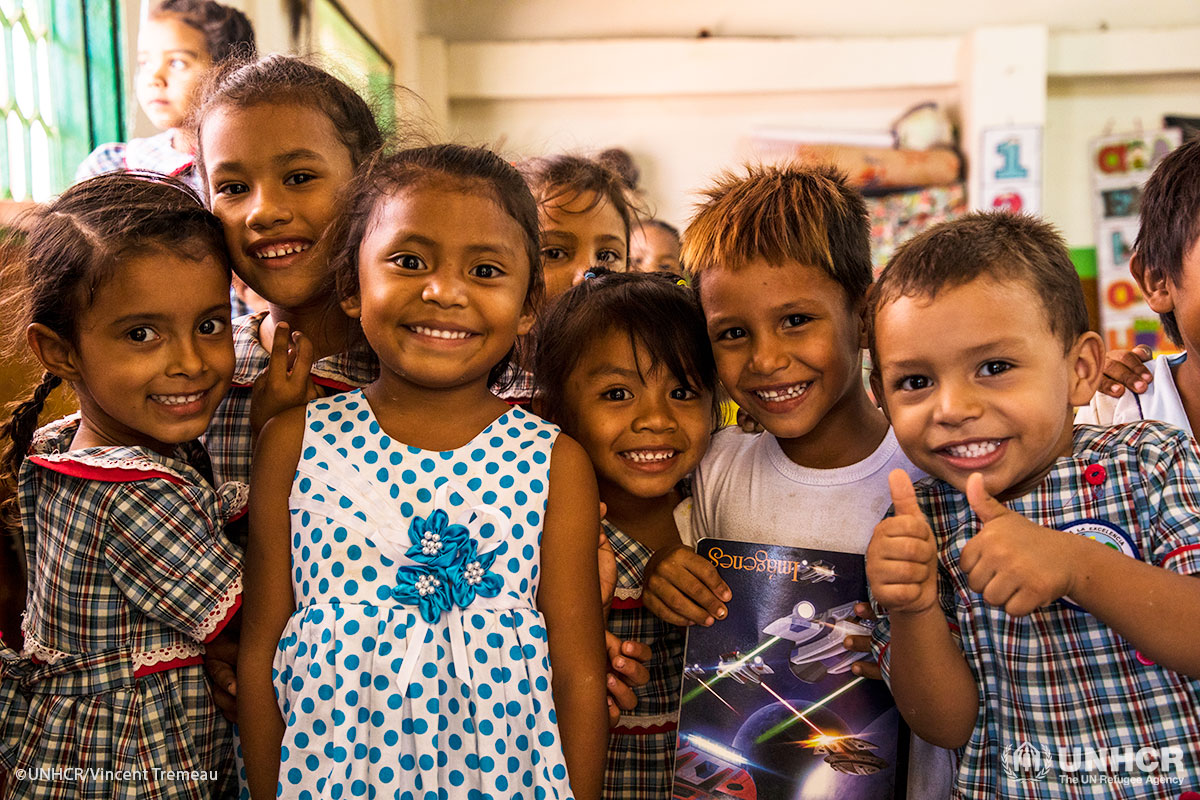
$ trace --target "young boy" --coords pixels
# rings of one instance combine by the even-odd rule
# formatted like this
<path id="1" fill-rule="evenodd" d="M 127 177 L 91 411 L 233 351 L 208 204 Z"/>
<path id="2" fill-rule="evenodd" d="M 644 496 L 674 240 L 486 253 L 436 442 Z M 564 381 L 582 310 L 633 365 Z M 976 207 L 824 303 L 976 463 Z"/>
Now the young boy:
<path id="1" fill-rule="evenodd" d="M 1150 308 L 1159 314 L 1166 336 L 1185 352 L 1162 356 L 1142 365 L 1135 351 L 1126 351 L 1121 360 L 1111 359 L 1105 366 L 1105 375 L 1134 391 L 1122 392 L 1118 386 L 1106 386 L 1104 391 L 1118 393 L 1118 398 L 1098 393 L 1087 408 L 1080 409 L 1075 422 L 1091 424 L 1117 424 L 1145 419 L 1161 420 L 1193 433 L 1200 424 L 1200 361 L 1187 356 L 1200 341 L 1200 244 L 1200 140 L 1193 140 L 1170 153 L 1158 164 L 1143 190 L 1141 202 L 1142 223 L 1129 268 Z"/>
<path id="2" fill-rule="evenodd" d="M 727 174 L 716 182 L 685 234 L 683 258 L 699 291 L 720 380 L 734 401 L 766 430 L 753 436 L 733 427 L 717 433 L 695 476 L 692 518 L 680 525 L 684 544 L 657 550 L 647 567 L 643 601 L 651 611 L 669 623 L 710 625 L 725 616 L 730 592 L 713 567 L 692 550 L 698 539 L 706 537 L 864 553 L 872 530 L 890 505 L 886 476 L 895 468 L 922 475 L 904 456 L 886 420 L 867 395 L 860 370 L 865 296 L 872 279 L 867 216 L 863 201 L 833 169 L 755 167 L 742 177 Z M 928 747 L 913 758 L 911 797 L 948 797 L 953 755 Z M 870 673 L 871 662 L 856 662 L 855 674 Z"/>
<path id="3" fill-rule="evenodd" d="M 875 368 L 871 380 L 906 454 L 932 477 L 914 487 L 907 472 L 890 476 L 895 515 L 878 524 L 866 555 L 868 576 L 875 601 L 886 610 L 875 631 L 875 647 L 899 707 L 916 734 L 945 747 L 963 748 L 957 798 L 1176 797 L 1200 781 L 1200 644 L 1195 623 L 1200 611 L 1200 455 L 1186 433 L 1152 421 L 1105 429 L 1072 425 L 1073 407 L 1089 401 L 1101 376 L 1102 344 L 1089 330 L 1081 288 L 1061 238 L 1046 224 L 1028 217 L 978 214 L 939 226 L 911 240 L 897 252 L 873 292 L 868 326 Z"/>

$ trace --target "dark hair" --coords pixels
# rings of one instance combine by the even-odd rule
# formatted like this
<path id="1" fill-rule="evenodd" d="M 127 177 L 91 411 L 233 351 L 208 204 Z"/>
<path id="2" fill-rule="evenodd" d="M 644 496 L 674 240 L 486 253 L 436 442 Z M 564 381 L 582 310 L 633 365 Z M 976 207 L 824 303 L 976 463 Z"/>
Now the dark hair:
<path id="1" fill-rule="evenodd" d="M 4 303 L 12 317 L 8 355 L 24 352 L 24 331 L 29 324 L 42 324 L 66 341 L 78 341 L 77 321 L 81 313 L 90 307 L 100 286 L 112 276 L 122 259 L 161 249 L 193 259 L 216 258 L 229 274 L 230 267 L 220 221 L 204 208 L 196 194 L 179 180 L 149 173 L 114 172 L 89 178 L 68 188 L 57 200 L 36 209 L 22 226 L 26 233 L 7 242 L 3 259 L 11 293 Z M 47 371 L 29 397 L 9 406 L 10 417 L 0 428 L 0 512 L 6 525 L 14 522 L 16 480 L 47 397 L 62 380 Z"/>
<path id="2" fill-rule="evenodd" d="M 1140 204 L 1141 226 L 1133 248 L 1149 274 L 1170 278 L 1176 284 L 1182 283 L 1184 259 L 1200 237 L 1200 139 L 1193 139 L 1174 150 L 1161 160 L 1143 188 Z M 1160 315 L 1164 331 L 1171 341 L 1182 347 L 1183 341 L 1175 313 L 1171 311 Z"/>
<path id="3" fill-rule="evenodd" d="M 238 9 L 208 0 L 163 0 L 150 11 L 150 18 L 173 16 L 188 26 L 200 31 L 204 35 L 208 52 L 214 65 L 232 57 L 253 58 L 256 51 L 254 29 L 247 16 Z"/>
<path id="4" fill-rule="evenodd" d="M 328 117 L 336 134 L 349 150 L 352 165 L 357 167 L 382 147 L 383 137 L 370 107 L 356 92 L 339 79 L 299 57 L 273 54 L 257 60 L 245 61 L 236 59 L 225 62 L 210 72 L 199 95 L 203 100 L 193 109 L 188 125 L 197 149 L 196 161 L 201 175 L 205 174 L 201 134 L 205 120 L 214 111 L 227 105 L 242 108 L 263 104 L 283 104 L 296 103 L 313 107 Z"/>
<path id="5" fill-rule="evenodd" d="M 415 186 L 445 183 L 468 192 L 489 195 L 505 213 L 515 221 L 523 233 L 525 254 L 530 266 L 526 302 L 531 309 L 539 307 L 544 289 L 540 257 L 537 207 L 522 177 L 512 165 L 488 149 L 454 144 L 442 144 L 404 150 L 391 154 L 381 153 L 364 165 L 346 189 L 340 211 L 327 232 L 334 249 L 330 264 L 338 300 L 358 295 L 359 246 L 374 220 L 374 213 L 381 199 Z M 515 347 L 492 369 L 489 383 L 496 384 L 505 373 L 515 351 Z"/>
<path id="6" fill-rule="evenodd" d="M 803 168 L 792 166 L 745 166 L 745 176 L 724 172 L 703 194 L 704 200 L 684 233 L 681 260 L 698 285 L 704 272 L 711 269 L 738 269 L 759 258 L 775 265 L 790 262 L 820 267 L 844 289 L 851 304 L 863 299 L 872 280 L 868 216 L 862 196 L 848 185 L 844 174 L 831 167 Z"/>
<path id="7" fill-rule="evenodd" d="M 590 344 L 611 331 L 625 332 L 636 351 L 639 345 L 649 354 L 651 364 L 642 367 L 665 366 L 680 383 L 693 389 L 713 392 L 715 406 L 716 369 L 703 313 L 692 289 L 677 282 L 679 277 L 668 273 L 618 273 L 596 267 L 589 278 L 563 293 L 535 327 L 533 370 L 543 408 L 548 418 L 560 424 L 571 424 L 565 400 L 567 379 Z"/>
<path id="8" fill-rule="evenodd" d="M 1004 212 L 969 214 L 959 219 L 938 225 L 918 235 L 899 247 L 872 289 L 866 319 L 869 344 L 873 358 L 876 354 L 875 317 L 881 307 L 902 297 L 935 297 L 939 291 L 964 285 L 981 278 L 1024 283 L 1030 291 L 1030 301 L 1042 304 L 1051 329 L 1069 350 L 1079 336 L 1088 330 L 1089 322 L 1081 284 L 1061 235 L 1051 224 L 1035 217 Z"/>
<path id="9" fill-rule="evenodd" d="M 577 155 L 562 154 L 553 156 L 524 160 L 518 166 L 539 206 L 558 208 L 569 204 L 582 195 L 592 192 L 594 201 L 584 210 L 589 211 L 604 201 L 609 202 L 621 217 L 624 226 L 625 240 L 628 246 L 631 223 L 636 213 L 626 192 L 626 184 L 618 174 L 598 161 Z"/>
<path id="10" fill-rule="evenodd" d="M 656 227 L 673 237 L 677 242 L 681 242 L 681 236 L 679 231 L 676 227 L 661 219 L 657 218 L 650 218 L 639 221 L 640 227 Z"/>
<path id="11" fill-rule="evenodd" d="M 615 147 L 603 150 L 596 155 L 595 161 L 617 175 L 628 190 L 634 191 L 638 189 L 640 178 L 640 171 L 630 153 L 624 149 Z"/>

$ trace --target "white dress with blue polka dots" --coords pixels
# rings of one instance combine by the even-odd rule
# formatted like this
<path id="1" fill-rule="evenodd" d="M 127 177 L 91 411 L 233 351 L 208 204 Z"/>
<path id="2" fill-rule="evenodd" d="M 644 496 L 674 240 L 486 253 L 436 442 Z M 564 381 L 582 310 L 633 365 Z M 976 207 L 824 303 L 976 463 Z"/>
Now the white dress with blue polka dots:
<path id="1" fill-rule="evenodd" d="M 382 432 L 360 390 L 309 403 L 303 448 L 291 494 L 293 589 L 298 607 L 284 630 L 274 662 L 275 688 L 285 724 L 278 795 L 291 798 L 514 799 L 571 798 L 550 688 L 551 674 L 545 628 L 536 606 L 540 542 L 551 451 L 558 428 L 517 408 L 510 409 L 459 450 L 436 452 L 403 445 Z"/>

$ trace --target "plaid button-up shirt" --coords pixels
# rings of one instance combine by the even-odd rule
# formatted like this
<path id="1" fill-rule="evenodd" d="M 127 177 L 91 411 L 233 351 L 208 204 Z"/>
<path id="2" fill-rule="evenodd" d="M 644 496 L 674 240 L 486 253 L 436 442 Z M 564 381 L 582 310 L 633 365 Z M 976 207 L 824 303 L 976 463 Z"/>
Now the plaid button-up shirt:
<path id="1" fill-rule="evenodd" d="M 175 177 L 191 186 L 200 196 L 204 196 L 202 181 L 195 164 L 193 155 L 176 150 L 171 146 L 173 131 L 168 130 L 150 137 L 132 139 L 128 142 L 117 142 L 100 145 L 76 169 L 75 181 L 79 181 L 92 176 L 110 172 L 125 170 L 147 171 Z"/>
<path id="2" fill-rule="evenodd" d="M 963 494 L 940 480 L 928 479 L 917 483 L 917 496 L 938 541 L 940 603 L 978 684 L 980 709 L 973 733 L 963 750 L 956 795 L 965 798 L 1047 798 L 1178 797 L 1183 790 L 1200 788 L 1200 681 L 1152 664 L 1101 620 L 1063 599 L 1024 617 L 1012 617 L 971 590 L 959 562 L 962 549 L 981 526 Z M 1185 575 L 1200 575 L 1200 452 L 1186 433 L 1154 421 L 1111 428 L 1075 427 L 1072 457 L 1060 458 L 1037 489 L 1004 505 L 1041 526 L 1088 535 L 1147 563 Z M 1129 761 L 1110 771 L 1087 769 L 1087 752 L 1103 749 L 1161 760 L 1166 748 L 1179 748 L 1181 770 L 1145 771 Z M 875 651 L 888 677 L 890 625 L 883 611 L 874 633 Z M 1182 783 L 1149 783 L 1145 779 L 1179 778 Z M 1198 630 L 1196 620 L 1180 619 L 1177 623 Z"/>

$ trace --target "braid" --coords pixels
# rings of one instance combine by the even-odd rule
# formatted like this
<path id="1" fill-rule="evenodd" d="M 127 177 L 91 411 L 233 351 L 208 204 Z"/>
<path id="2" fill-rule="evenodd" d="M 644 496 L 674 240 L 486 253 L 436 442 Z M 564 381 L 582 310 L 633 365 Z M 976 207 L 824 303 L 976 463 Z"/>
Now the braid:
<path id="1" fill-rule="evenodd" d="M 39 418 L 48 396 L 63 380 L 58 376 L 47 371 L 29 398 L 12 406 L 12 415 L 9 421 L 0 427 L 0 440 L 6 443 L 0 456 L 0 524 L 6 530 L 13 530 L 20 525 L 17 507 L 17 482 L 20 470 L 32 441 Z"/>

